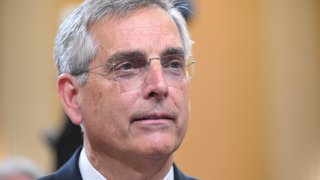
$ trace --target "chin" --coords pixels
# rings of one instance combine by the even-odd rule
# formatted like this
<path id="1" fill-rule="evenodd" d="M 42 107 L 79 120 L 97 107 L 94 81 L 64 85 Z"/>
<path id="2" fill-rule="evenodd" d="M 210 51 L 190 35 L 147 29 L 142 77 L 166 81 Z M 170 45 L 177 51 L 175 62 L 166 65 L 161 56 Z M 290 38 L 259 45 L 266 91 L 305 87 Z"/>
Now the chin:
<path id="1" fill-rule="evenodd" d="M 163 139 L 152 139 L 151 137 L 150 141 L 143 143 L 142 151 L 143 153 L 146 157 L 155 158 L 165 158 L 170 156 L 177 150 L 180 145 L 180 142 L 176 142 L 171 136 L 171 138 Z"/>

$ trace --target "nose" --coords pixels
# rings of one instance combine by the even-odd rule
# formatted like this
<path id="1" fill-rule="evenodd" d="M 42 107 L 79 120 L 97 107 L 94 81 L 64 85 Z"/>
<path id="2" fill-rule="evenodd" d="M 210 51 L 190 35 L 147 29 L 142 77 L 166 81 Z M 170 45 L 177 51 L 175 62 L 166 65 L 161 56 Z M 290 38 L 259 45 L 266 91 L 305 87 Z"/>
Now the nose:
<path id="1" fill-rule="evenodd" d="M 158 60 L 160 59 L 151 59 L 150 62 L 149 70 L 144 83 L 143 87 L 143 97 L 146 99 L 154 98 L 159 101 L 167 97 L 168 97 L 169 92 L 168 85 L 165 78 L 162 70 L 162 66 L 160 61 Z"/>

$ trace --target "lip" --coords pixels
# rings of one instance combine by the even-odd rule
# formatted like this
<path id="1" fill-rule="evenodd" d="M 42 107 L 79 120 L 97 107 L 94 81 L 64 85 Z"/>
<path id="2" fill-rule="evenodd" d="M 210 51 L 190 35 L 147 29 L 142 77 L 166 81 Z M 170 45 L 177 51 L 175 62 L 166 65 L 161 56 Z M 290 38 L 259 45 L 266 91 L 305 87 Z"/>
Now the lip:
<path id="1" fill-rule="evenodd" d="M 130 122 L 131 124 L 137 122 L 145 122 L 150 121 L 154 122 L 167 121 L 175 121 L 175 117 L 171 115 L 164 113 L 151 113 L 153 114 L 140 115 L 133 117 L 131 121 Z"/>

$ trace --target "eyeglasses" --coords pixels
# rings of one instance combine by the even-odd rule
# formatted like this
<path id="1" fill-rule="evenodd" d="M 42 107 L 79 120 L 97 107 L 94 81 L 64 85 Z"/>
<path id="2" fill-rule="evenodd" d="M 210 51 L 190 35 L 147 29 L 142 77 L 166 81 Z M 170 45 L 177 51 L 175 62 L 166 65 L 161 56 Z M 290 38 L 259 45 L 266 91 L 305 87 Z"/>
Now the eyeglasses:
<path id="1" fill-rule="evenodd" d="M 113 58 L 112 62 L 104 64 L 91 68 L 83 73 L 92 72 L 99 74 L 111 80 L 118 81 L 121 87 L 125 90 L 130 90 L 138 88 L 142 86 L 149 72 L 152 62 L 156 60 L 160 61 L 162 68 L 162 72 L 167 84 L 176 87 L 178 87 L 182 79 L 189 78 L 193 77 L 194 73 L 195 60 L 193 56 L 186 57 L 184 54 L 175 54 L 171 55 L 167 55 L 159 58 L 152 58 L 148 59 L 141 55 L 135 55 L 125 56 Z M 100 72 L 92 71 L 99 68 L 102 68 Z"/>

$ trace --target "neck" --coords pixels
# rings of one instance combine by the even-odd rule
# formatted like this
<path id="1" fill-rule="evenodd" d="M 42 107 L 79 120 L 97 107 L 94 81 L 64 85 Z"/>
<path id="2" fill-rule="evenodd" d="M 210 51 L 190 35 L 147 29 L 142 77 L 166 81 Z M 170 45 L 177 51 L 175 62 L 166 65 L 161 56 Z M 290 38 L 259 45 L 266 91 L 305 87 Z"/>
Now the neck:
<path id="1" fill-rule="evenodd" d="M 91 147 L 86 143 L 84 143 L 85 152 L 87 157 L 90 162 L 95 168 L 97 170 L 105 177 L 109 180 L 118 179 L 144 180 L 158 180 L 162 179 L 166 176 L 170 169 L 173 163 L 172 155 L 157 157 L 152 157 L 126 155 L 125 153 L 117 152 L 117 157 L 104 152 L 93 151 Z"/>

